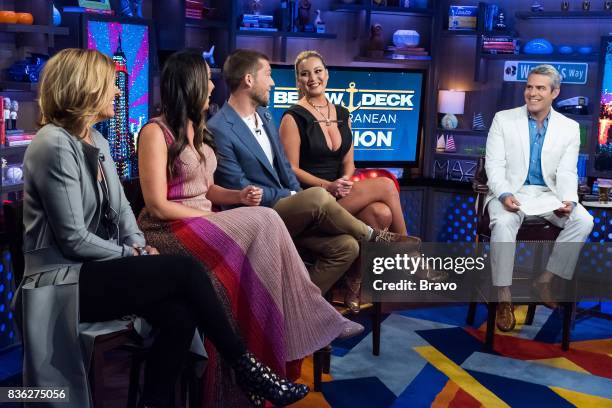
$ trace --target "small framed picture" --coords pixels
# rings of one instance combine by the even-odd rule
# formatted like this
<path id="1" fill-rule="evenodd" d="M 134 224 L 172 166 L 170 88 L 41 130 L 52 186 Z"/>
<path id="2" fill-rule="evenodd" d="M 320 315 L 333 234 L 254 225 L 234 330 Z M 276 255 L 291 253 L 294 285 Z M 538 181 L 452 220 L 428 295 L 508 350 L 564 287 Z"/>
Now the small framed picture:
<path id="1" fill-rule="evenodd" d="M 86 8 L 101 10 L 111 10 L 110 1 L 111 0 L 79 0 L 79 6 Z"/>

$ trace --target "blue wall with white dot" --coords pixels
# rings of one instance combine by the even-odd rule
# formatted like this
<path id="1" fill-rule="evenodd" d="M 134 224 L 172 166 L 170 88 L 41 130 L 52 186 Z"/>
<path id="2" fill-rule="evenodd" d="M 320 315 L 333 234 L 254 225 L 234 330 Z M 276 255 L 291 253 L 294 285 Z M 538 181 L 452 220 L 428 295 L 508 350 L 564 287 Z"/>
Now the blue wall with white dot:
<path id="1" fill-rule="evenodd" d="M 10 304 L 14 294 L 14 280 L 12 271 L 10 254 L 7 250 L 1 253 L 0 272 L 0 350 L 12 344 L 16 341 L 14 328 L 13 325 L 13 314 L 10 308 Z"/>

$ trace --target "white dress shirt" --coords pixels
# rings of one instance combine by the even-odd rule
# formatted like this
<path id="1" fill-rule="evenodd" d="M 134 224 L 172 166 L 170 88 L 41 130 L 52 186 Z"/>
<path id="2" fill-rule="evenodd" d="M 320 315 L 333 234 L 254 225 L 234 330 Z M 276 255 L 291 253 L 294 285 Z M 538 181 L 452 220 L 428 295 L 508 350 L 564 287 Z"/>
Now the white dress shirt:
<path id="1" fill-rule="evenodd" d="M 242 120 L 246 123 L 249 128 L 268 159 L 272 167 L 274 167 L 274 155 L 270 141 L 268 136 L 263 126 L 262 121 L 260 117 L 256 111 L 254 115 L 250 115 L 246 117 L 242 117 Z"/>

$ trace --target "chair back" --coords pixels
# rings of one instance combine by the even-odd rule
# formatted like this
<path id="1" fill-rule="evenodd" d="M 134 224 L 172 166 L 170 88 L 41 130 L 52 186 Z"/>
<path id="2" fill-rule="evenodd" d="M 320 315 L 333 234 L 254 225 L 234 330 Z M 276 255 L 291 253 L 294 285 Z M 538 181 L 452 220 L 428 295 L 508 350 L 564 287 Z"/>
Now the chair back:
<path id="1" fill-rule="evenodd" d="M 126 196 L 131 206 L 133 213 L 137 217 L 145 206 L 144 198 L 142 192 L 139 179 L 135 177 L 135 179 L 126 180 L 122 181 L 123 188 Z"/>

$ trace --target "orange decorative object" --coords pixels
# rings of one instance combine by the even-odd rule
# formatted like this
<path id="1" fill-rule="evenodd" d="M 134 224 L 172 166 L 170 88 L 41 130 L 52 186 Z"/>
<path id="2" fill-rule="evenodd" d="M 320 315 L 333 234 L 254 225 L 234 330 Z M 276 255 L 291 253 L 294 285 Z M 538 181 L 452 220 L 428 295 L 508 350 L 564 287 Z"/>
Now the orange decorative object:
<path id="1" fill-rule="evenodd" d="M 358 181 L 370 178 L 385 177 L 391 179 L 394 183 L 396 187 L 397 191 L 400 191 L 399 183 L 396 177 L 389 171 L 385 169 L 357 169 L 354 174 L 352 178 L 353 181 Z"/>
<path id="2" fill-rule="evenodd" d="M 32 25 L 34 21 L 33 15 L 30 13 L 16 13 L 17 17 L 17 23 L 19 24 L 28 25 Z"/>
<path id="3" fill-rule="evenodd" d="M 0 23 L 11 24 L 16 24 L 17 22 L 17 16 L 15 12 L 11 11 L 0 11 Z"/>

